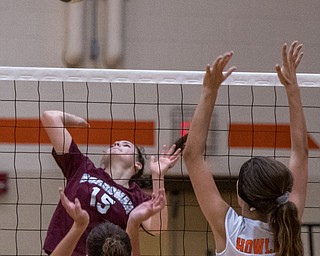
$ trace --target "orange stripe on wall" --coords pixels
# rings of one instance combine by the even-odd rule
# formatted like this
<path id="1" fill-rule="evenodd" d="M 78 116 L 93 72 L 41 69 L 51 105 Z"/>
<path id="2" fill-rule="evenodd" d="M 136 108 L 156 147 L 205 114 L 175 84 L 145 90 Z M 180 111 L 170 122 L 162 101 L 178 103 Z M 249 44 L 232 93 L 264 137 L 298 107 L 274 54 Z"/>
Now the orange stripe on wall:
<path id="1" fill-rule="evenodd" d="M 144 146 L 154 146 L 154 121 L 126 121 L 116 120 L 112 121 L 96 120 L 90 120 L 90 128 L 68 128 L 75 141 L 79 144 L 87 144 L 104 145 L 109 144 L 117 140 L 128 140 L 133 142 L 136 144 Z M 36 144 L 43 143 L 45 144 L 50 143 L 49 139 L 43 127 L 38 119 L 0 119 L 0 143 Z"/>
<path id="2" fill-rule="evenodd" d="M 269 124 L 249 124 L 233 123 L 229 125 L 229 146 L 234 147 L 253 148 L 251 147 L 260 148 L 291 148 L 290 133 L 290 126 L 283 124 L 279 125 Z M 315 141 L 308 135 L 308 141 L 310 149 L 318 149 L 319 147 Z"/>

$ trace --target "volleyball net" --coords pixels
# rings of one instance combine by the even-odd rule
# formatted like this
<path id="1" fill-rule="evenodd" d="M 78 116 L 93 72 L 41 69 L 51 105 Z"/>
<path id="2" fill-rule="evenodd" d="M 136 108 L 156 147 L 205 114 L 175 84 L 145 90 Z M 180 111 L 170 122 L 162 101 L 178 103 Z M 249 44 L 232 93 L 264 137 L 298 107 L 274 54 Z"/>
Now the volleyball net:
<path id="1" fill-rule="evenodd" d="M 43 255 L 42 247 L 50 219 L 59 199 L 58 187 L 64 186 L 65 181 L 51 154 L 52 147 L 39 119 L 44 110 L 60 110 L 80 116 L 88 120 L 91 128 L 70 130 L 83 153 L 87 154 L 99 167 L 104 148 L 115 140 L 126 139 L 144 147 L 147 158 L 151 155 L 159 155 L 163 144 L 170 145 L 188 131 L 193 113 L 200 95 L 204 71 L 117 70 L 9 67 L 0 67 L 0 219 L 0 255 Z M 271 156 L 287 164 L 289 158 L 290 144 L 288 106 L 286 94 L 276 75 L 272 73 L 248 73 L 234 72 L 224 83 L 220 89 L 210 128 L 205 152 L 208 163 L 215 171 L 215 176 L 226 200 L 236 208 L 236 201 L 234 184 L 241 164 L 250 157 L 256 155 Z M 166 174 L 169 215 L 169 227 L 160 237 L 154 238 L 142 233 L 142 238 L 149 242 L 142 244 L 142 255 L 207 255 L 215 249 L 211 232 L 195 200 L 183 159 Z M 313 252 L 320 251 L 319 245 L 311 242 L 320 240 L 320 202 L 319 198 L 320 186 L 320 165 L 319 160 L 320 130 L 320 74 L 298 74 L 308 131 L 308 138 L 310 147 L 308 197 L 304 218 L 303 235 L 307 255 L 311 255 L 310 243 L 315 248 Z"/>

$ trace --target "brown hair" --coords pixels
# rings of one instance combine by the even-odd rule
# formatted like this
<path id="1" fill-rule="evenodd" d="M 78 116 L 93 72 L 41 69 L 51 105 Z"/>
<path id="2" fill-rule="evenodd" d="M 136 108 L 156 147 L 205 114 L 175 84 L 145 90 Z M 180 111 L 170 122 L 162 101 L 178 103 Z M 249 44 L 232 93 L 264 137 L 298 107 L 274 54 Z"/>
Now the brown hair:
<path id="1" fill-rule="evenodd" d="M 144 148 L 135 145 L 136 153 L 136 159 L 141 165 L 141 169 L 140 169 L 131 177 L 130 181 L 135 181 L 139 180 L 142 176 L 144 172 L 145 161 L 144 154 Z"/>
<path id="2" fill-rule="evenodd" d="M 274 235 L 274 243 L 276 255 L 287 256 L 299 256 L 303 255 L 303 246 L 301 238 L 301 224 L 298 218 L 298 212 L 295 204 L 287 200 L 288 193 L 292 191 L 293 182 L 293 178 L 289 169 L 282 163 L 273 159 L 265 157 L 254 157 L 244 163 L 240 169 L 238 184 L 238 194 L 250 207 L 254 207 L 258 212 L 269 214 L 269 225 Z"/>
<path id="3" fill-rule="evenodd" d="M 182 136 L 176 141 L 174 143 L 176 146 L 175 150 L 179 150 L 177 149 L 181 148 L 181 153 L 184 150 L 186 142 L 188 137 L 188 133 L 186 133 L 186 134 Z"/>
<path id="4" fill-rule="evenodd" d="M 130 239 L 127 233 L 122 229 L 118 226 L 114 224 L 109 222 L 105 222 L 100 224 L 91 230 L 86 240 L 88 256 L 130 256 L 132 248 L 131 247 Z"/>

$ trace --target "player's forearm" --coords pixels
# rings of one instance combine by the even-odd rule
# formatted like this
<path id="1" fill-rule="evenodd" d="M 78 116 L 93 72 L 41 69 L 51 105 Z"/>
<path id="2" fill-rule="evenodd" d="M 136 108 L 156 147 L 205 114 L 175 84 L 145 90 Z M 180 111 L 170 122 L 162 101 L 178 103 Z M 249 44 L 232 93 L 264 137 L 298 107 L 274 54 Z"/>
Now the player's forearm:
<path id="1" fill-rule="evenodd" d="M 291 154 L 289 162 L 289 168 L 293 176 L 294 182 L 290 199 L 297 205 L 299 218 L 301 221 L 303 214 L 305 205 L 307 189 L 308 179 L 308 141 L 306 123 L 304 115 L 301 100 L 300 91 L 298 87 L 289 89 L 292 89 L 287 91 L 289 106 L 290 123 L 291 145 Z"/>
<path id="2" fill-rule="evenodd" d="M 152 181 L 153 193 L 156 194 L 159 190 L 160 189 L 164 189 L 164 174 L 159 174 L 159 172 L 154 172 L 152 172 Z M 160 172 L 160 173 L 164 173 L 162 172 Z"/>
<path id="3" fill-rule="evenodd" d="M 129 218 L 126 231 L 129 237 L 130 237 L 130 241 L 132 249 L 132 251 L 131 256 L 140 256 L 140 243 L 139 234 L 140 224 L 130 220 L 130 216 Z"/>
<path id="4" fill-rule="evenodd" d="M 168 219 L 167 200 L 166 196 L 164 197 L 165 203 L 165 207 L 158 213 L 150 217 L 150 219 L 147 225 L 151 232 L 159 233 L 160 230 L 167 229 Z M 165 189 L 164 183 L 164 179 L 163 175 L 158 175 L 154 173 L 152 175 L 153 189 L 153 193 L 154 195 L 158 194 L 159 190 L 161 189 Z M 164 172 L 159 172 L 162 173 Z"/>
<path id="5" fill-rule="evenodd" d="M 78 226 L 75 222 L 69 231 L 66 235 L 60 242 L 52 253 L 51 256 L 71 256 L 80 238 L 84 232 L 86 228 L 87 227 L 82 226 Z"/>
<path id="6" fill-rule="evenodd" d="M 48 111 L 44 111 L 44 112 L 41 119 L 43 123 L 48 124 L 48 127 L 54 128 L 55 127 L 60 128 L 71 126 L 80 126 L 84 123 L 84 119 L 75 115 L 68 113 L 56 110 L 50 110 Z"/>
<path id="7" fill-rule="evenodd" d="M 147 230 L 153 234 L 157 235 L 158 234 L 164 230 L 167 230 L 168 226 L 168 212 L 167 203 L 165 203 L 165 207 L 159 212 L 151 216 L 148 220 L 143 223 L 143 225 Z"/>
<path id="8" fill-rule="evenodd" d="M 308 156 L 308 147 L 307 130 L 305 118 L 302 105 L 300 91 L 297 84 L 296 87 L 291 88 L 287 90 L 289 107 L 290 123 L 291 143 L 292 153 L 297 155 L 297 157 L 304 158 L 306 159 Z"/>
<path id="9" fill-rule="evenodd" d="M 202 156 L 204 151 L 208 133 L 210 123 L 218 91 L 210 92 L 205 88 L 204 88 L 198 105 L 193 116 L 191 124 L 189 131 L 188 138 L 184 152 L 184 157 L 185 161 L 193 161 L 193 158 L 196 157 Z"/>

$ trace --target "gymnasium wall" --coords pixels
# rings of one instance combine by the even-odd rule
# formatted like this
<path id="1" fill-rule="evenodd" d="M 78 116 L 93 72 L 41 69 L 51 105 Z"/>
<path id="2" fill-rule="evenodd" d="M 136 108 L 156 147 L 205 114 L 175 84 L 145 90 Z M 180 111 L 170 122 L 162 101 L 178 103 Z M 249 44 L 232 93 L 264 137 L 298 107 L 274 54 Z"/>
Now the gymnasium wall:
<path id="1" fill-rule="evenodd" d="M 319 73 L 319 40 L 320 33 L 318 26 L 320 18 L 318 14 L 320 4 L 318 0 L 298 1 L 283 1 L 271 0 L 267 1 L 237 0 L 216 1 L 208 0 L 193 1 L 189 0 L 164 0 L 160 1 L 136 0 L 134 1 L 123 1 L 123 59 L 117 68 L 138 69 L 203 70 L 206 64 L 211 62 L 217 55 L 229 50 L 234 50 L 233 64 L 237 65 L 238 71 L 253 72 L 274 72 L 274 64 L 280 60 L 279 50 L 284 42 L 289 43 L 293 40 L 300 40 L 304 45 L 305 56 L 300 68 L 300 72 L 313 73 Z M 63 67 L 63 51 L 65 47 L 66 17 L 69 5 L 58 0 L 30 0 L 26 1 L 12 0 L 1 0 L 0 5 L 0 20 L 2 25 L 0 29 L 0 61 L 2 66 L 22 66 Z M 98 29 L 97 33 L 101 54 L 96 64 L 89 59 L 90 48 L 92 12 L 92 1 L 86 0 L 83 20 L 85 35 L 85 58 L 82 67 L 104 66 L 103 62 L 106 10 L 107 0 L 98 0 Z"/>

